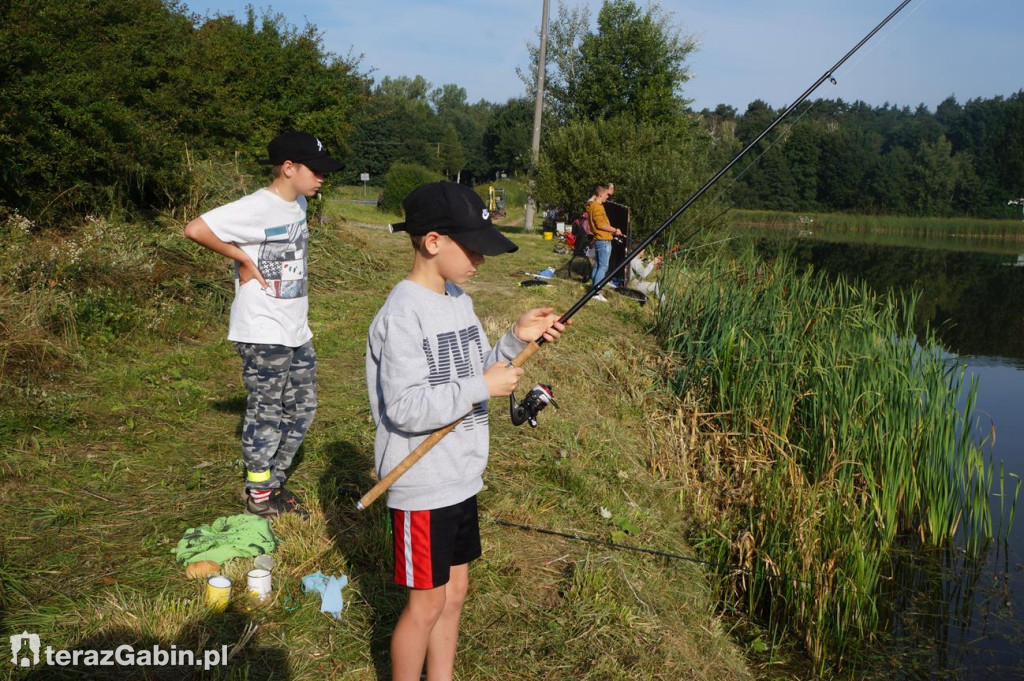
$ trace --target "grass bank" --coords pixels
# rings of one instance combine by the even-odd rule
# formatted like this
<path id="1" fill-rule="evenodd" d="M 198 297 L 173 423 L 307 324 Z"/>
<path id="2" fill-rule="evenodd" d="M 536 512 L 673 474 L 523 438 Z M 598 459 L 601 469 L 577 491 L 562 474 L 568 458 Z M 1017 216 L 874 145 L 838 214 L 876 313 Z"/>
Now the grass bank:
<path id="1" fill-rule="evenodd" d="M 228 263 L 183 240 L 181 217 L 128 226 L 93 217 L 71 234 L 43 234 L 12 218 L 4 227 L 9 250 L 0 282 L 0 429 L 6 451 L 0 462 L 0 634 L 29 631 L 56 649 L 110 649 L 123 645 L 232 650 L 230 664 L 202 678 L 259 679 L 388 679 L 387 647 L 404 595 L 390 585 L 388 532 L 383 503 L 357 514 L 347 491 L 365 491 L 372 482 L 372 436 L 362 372 L 366 328 L 390 287 L 404 275 L 410 256 L 407 240 L 367 224 L 388 221 L 355 202 L 327 202 L 310 238 L 312 321 L 319 359 L 320 408 L 292 479 L 313 510 L 309 522 L 287 517 L 273 523 L 279 544 L 271 602 L 259 605 L 238 594 L 225 614 L 210 613 L 202 603 L 200 583 L 187 579 L 171 553 L 185 529 L 240 511 L 239 491 L 243 475 L 238 442 L 244 399 L 235 352 L 224 339 L 230 295 Z M 676 367 L 650 340 L 651 312 L 622 297 L 587 306 L 564 341 L 537 354 L 526 369 L 529 381 L 552 383 L 562 409 L 543 412 L 541 428 L 512 428 L 501 404 L 494 404 L 491 464 L 481 498 L 484 558 L 473 565 L 457 674 L 459 679 L 742 679 L 781 674 L 777 658 L 758 657 L 724 614 L 703 567 L 691 562 L 609 548 L 496 524 L 501 521 L 690 555 L 691 518 L 679 509 L 679 496 L 691 496 L 682 450 L 715 445 L 695 424 L 695 408 L 671 393 L 664 380 Z M 518 310 L 546 303 L 565 310 L 581 293 L 573 283 L 521 289 L 522 272 L 563 262 L 538 235 L 512 234 L 521 251 L 489 261 L 469 287 L 491 339 L 502 333 Z M 339 621 L 319 612 L 319 596 L 298 594 L 299 578 L 316 571 L 349 575 L 345 612 Z M 3 666 L 0 676 L 15 678 L 126 678 L 124 670 L 22 670 Z M 239 584 L 250 562 L 239 558 L 223 568 Z M 147 678 L 191 678 L 192 671 L 149 669 Z"/>
<path id="2" fill-rule="evenodd" d="M 933 239 L 988 239 L 1012 242 L 1024 241 L 1024 222 L 1018 219 L 993 220 L 969 218 L 920 217 L 834 213 L 763 211 L 735 209 L 729 213 L 729 218 L 734 226 L 814 232 L 824 231 L 840 234 L 881 234 Z"/>

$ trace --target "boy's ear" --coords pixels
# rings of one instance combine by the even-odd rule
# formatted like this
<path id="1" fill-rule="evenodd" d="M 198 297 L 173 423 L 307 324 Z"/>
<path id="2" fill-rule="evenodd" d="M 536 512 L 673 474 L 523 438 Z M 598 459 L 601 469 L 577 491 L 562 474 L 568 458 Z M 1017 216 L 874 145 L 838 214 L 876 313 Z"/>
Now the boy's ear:
<path id="1" fill-rule="evenodd" d="M 436 255 L 439 251 L 442 244 L 442 240 L 446 237 L 436 232 L 432 231 L 422 237 L 422 248 L 424 252 L 430 255 Z"/>

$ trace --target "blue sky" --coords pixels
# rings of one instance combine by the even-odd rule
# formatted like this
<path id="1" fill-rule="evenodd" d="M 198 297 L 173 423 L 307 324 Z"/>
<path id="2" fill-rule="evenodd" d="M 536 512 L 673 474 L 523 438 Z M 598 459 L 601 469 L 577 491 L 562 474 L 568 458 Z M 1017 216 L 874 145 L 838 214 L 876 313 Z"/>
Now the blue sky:
<path id="1" fill-rule="evenodd" d="M 249 3 L 259 11 L 269 6 L 300 28 L 308 21 L 321 29 L 326 49 L 339 54 L 364 54 L 362 65 L 375 76 L 422 75 L 435 86 L 453 82 L 465 88 L 471 101 L 484 99 L 498 103 L 525 93 L 514 67 L 526 65 L 526 40 L 536 40 L 543 0 L 342 0 L 334 2 L 303 0 L 184 0 L 194 13 L 242 14 Z M 682 90 L 697 109 L 727 103 L 743 111 L 750 101 L 760 98 L 777 107 L 790 103 L 899 3 L 895 0 L 664 0 L 659 5 L 672 15 L 674 24 L 698 39 L 701 47 L 688 59 L 694 78 Z M 813 96 L 912 106 L 924 103 L 931 109 L 951 94 L 962 103 L 970 98 L 1010 95 L 1024 87 L 1024 0 L 912 0 L 899 16 L 837 73 L 838 85 L 824 84 Z M 594 21 L 602 0 L 569 0 L 569 6 L 588 4 Z M 551 17 L 555 16 L 558 0 L 551 0 Z"/>

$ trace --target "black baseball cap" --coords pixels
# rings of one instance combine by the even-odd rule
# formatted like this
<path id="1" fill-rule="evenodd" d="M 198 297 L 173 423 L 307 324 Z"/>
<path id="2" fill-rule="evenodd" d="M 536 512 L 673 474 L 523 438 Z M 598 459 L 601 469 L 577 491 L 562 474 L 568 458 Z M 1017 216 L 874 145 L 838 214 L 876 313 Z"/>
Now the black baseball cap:
<path id="1" fill-rule="evenodd" d="M 485 256 L 493 256 L 516 251 L 519 247 L 498 231 L 491 222 L 490 214 L 481 197 L 469 187 L 458 183 L 442 181 L 422 185 L 413 190 L 402 202 L 406 221 L 390 225 L 391 232 L 404 231 L 415 236 L 424 235 L 432 231 L 449 236 L 461 245 Z"/>
<path id="2" fill-rule="evenodd" d="M 338 171 L 343 167 L 341 163 L 330 156 L 326 148 L 318 138 L 310 134 L 296 131 L 289 131 L 279 135 L 270 141 L 267 148 L 269 158 L 261 161 L 265 164 L 275 166 L 280 165 L 287 161 L 304 165 L 315 173 L 322 174 Z"/>

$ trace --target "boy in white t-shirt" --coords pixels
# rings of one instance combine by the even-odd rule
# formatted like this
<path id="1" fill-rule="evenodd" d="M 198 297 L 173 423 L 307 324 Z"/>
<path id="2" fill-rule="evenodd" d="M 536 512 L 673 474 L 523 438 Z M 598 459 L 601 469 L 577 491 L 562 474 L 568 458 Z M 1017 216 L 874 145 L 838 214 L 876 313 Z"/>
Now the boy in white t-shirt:
<path id="1" fill-rule="evenodd" d="M 316 360 L 308 318 L 308 306 L 306 197 L 315 196 L 327 174 L 343 167 L 312 134 L 288 131 L 274 138 L 267 147 L 273 178 L 271 185 L 243 198 L 210 211 L 191 221 L 185 228 L 185 237 L 235 261 L 235 296 L 231 309 L 228 339 L 233 342 L 243 362 L 243 379 L 248 395 L 243 427 L 242 448 L 246 472 L 247 512 L 265 516 L 277 516 L 286 511 L 306 515 L 299 498 L 284 488 L 287 472 L 316 413 Z"/>

